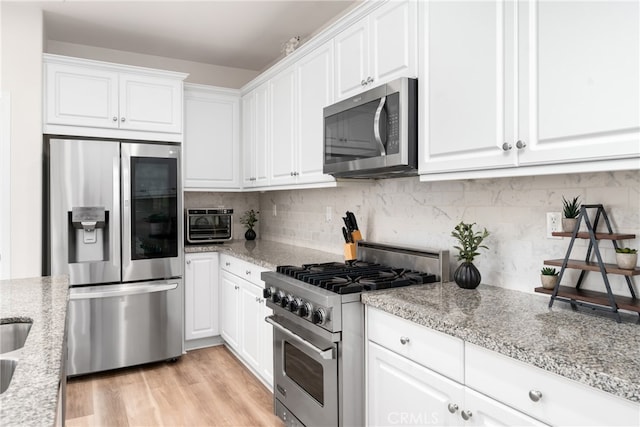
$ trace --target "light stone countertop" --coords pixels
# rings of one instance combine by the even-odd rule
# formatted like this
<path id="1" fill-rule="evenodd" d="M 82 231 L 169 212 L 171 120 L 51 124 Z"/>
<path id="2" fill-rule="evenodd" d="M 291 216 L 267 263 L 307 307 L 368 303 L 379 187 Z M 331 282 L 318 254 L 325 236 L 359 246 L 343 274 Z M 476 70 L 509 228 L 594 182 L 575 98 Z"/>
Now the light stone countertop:
<path id="1" fill-rule="evenodd" d="M 20 320 L 31 320 L 33 323 L 23 348 L 12 353 L 17 356 L 18 362 L 10 386 L 0 397 L 0 426 L 51 426 L 55 425 L 59 382 L 61 378 L 62 359 L 68 297 L 68 277 L 62 276 L 7 280 L 0 281 L 0 320 L 4 323 Z"/>
<path id="2" fill-rule="evenodd" d="M 236 241 L 226 242 L 222 244 L 202 245 L 185 245 L 185 253 L 210 252 L 215 252 L 226 253 L 267 269 L 273 270 L 280 265 L 293 265 L 297 266 L 308 263 L 340 262 L 344 262 L 344 257 L 341 255 L 265 240 L 257 239 L 253 241 Z"/>
<path id="3" fill-rule="evenodd" d="M 567 303 L 555 302 L 552 309 L 548 308 L 549 296 L 530 294 L 482 284 L 475 290 L 460 289 L 453 281 L 444 284 L 424 285 L 362 293 L 363 303 L 419 324 L 491 350 L 615 395 L 636 402 L 640 402 L 640 327 L 637 315 L 625 314 L 620 324 L 611 318 L 594 315 L 584 309 L 574 312 Z"/>

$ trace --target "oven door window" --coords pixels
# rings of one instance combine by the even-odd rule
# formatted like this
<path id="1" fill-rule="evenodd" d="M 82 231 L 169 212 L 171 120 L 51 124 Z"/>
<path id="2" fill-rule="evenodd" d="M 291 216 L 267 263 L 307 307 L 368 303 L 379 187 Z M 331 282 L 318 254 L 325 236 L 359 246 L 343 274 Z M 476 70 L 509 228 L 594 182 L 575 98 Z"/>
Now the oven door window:
<path id="1" fill-rule="evenodd" d="M 323 376 L 324 378 L 323 366 L 318 362 L 285 340 L 284 345 L 284 369 L 286 376 L 295 382 L 321 405 L 324 405 L 324 397 Z"/>

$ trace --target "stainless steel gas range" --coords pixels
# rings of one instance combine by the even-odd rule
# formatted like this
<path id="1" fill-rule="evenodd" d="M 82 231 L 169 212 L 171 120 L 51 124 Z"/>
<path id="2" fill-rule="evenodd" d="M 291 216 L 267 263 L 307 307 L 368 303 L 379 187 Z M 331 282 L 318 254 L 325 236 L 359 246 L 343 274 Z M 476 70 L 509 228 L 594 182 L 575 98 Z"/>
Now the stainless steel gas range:
<path id="1" fill-rule="evenodd" d="M 274 314 L 264 319 L 274 327 L 274 411 L 288 426 L 364 426 L 364 308 L 360 301 L 360 292 L 414 285 L 427 285 L 434 282 L 449 280 L 449 251 L 431 251 L 371 243 L 360 241 L 357 250 L 358 260 L 345 263 L 306 264 L 302 266 L 278 266 L 276 272 L 263 272 L 262 277 L 265 283 L 264 298 Z"/>

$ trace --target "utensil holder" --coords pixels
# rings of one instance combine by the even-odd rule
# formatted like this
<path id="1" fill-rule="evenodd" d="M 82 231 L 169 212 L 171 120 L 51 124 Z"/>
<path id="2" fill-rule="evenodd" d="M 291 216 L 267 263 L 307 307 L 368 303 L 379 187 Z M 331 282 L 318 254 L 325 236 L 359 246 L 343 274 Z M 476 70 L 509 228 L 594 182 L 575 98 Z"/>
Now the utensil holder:
<path id="1" fill-rule="evenodd" d="M 344 255 L 345 261 L 355 260 L 356 258 L 356 244 L 354 243 L 345 243 L 344 246 Z"/>

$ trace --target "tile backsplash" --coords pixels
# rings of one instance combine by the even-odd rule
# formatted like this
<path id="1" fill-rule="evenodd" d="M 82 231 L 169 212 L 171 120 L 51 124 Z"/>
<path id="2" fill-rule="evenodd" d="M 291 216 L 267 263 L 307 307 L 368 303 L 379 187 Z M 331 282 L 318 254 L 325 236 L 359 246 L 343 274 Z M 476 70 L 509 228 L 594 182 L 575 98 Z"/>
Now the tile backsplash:
<path id="1" fill-rule="evenodd" d="M 258 233 L 260 238 L 341 254 L 343 239 L 341 231 L 342 217 L 347 209 L 355 213 L 364 239 L 377 242 L 426 248 L 451 250 L 452 271 L 456 265 L 455 239 L 450 236 L 452 228 L 461 221 L 477 223 L 478 228 L 486 227 L 491 234 L 485 241 L 488 247 L 474 262 L 482 273 L 482 283 L 531 292 L 540 283 L 539 272 L 545 259 L 563 258 L 570 239 L 546 239 L 546 212 L 562 212 L 562 197 L 579 196 L 583 203 L 604 205 L 615 231 L 640 235 L 640 170 L 611 172 L 420 183 L 417 177 L 360 182 L 336 188 L 276 191 L 260 193 L 185 193 L 185 206 L 212 206 L 223 205 L 236 209 L 237 222 L 241 212 L 258 206 L 261 212 Z M 605 290 L 598 272 L 588 273 L 585 288 Z M 615 255 L 610 241 L 603 241 L 601 247 L 605 262 L 615 262 Z M 616 293 L 627 296 L 626 284 L 621 277 L 609 276 Z M 571 258 L 585 258 L 587 241 L 579 241 L 574 248 Z M 619 242 L 625 246 L 640 248 L 640 238 Z M 562 283 L 574 282 L 578 272 L 571 271 Z M 239 225 L 234 233 L 240 239 L 245 229 Z M 327 221 L 327 209 L 331 218 Z"/>

